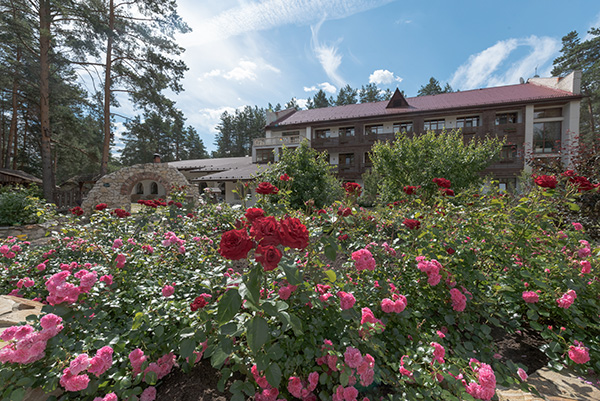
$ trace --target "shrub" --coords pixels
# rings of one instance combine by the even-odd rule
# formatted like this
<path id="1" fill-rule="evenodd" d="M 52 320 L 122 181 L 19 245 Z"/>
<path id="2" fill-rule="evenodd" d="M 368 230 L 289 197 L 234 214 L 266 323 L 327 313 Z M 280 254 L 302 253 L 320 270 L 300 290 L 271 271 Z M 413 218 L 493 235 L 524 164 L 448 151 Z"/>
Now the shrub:
<path id="1" fill-rule="evenodd" d="M 329 164 L 326 152 L 319 153 L 308 145 L 308 141 L 303 141 L 296 149 L 283 147 L 283 152 L 278 163 L 271 165 L 259 178 L 288 191 L 289 206 L 294 209 L 302 209 L 309 200 L 314 201 L 315 208 L 321 208 L 343 197 L 343 190 L 339 181 L 332 173 L 333 167 Z M 282 181 L 281 177 L 286 173 L 290 181 Z"/>
<path id="2" fill-rule="evenodd" d="M 53 208 L 49 205 L 44 203 L 40 197 L 40 192 L 38 187 L 29 187 L 15 186 L 13 187 L 3 187 L 0 191 L 0 226 L 9 226 L 38 223 L 43 221 L 53 214 Z"/>
<path id="3" fill-rule="evenodd" d="M 481 182 L 480 172 L 488 166 L 499 156 L 503 141 L 496 138 L 474 139 L 465 144 L 462 133 L 454 130 L 449 132 L 445 131 L 439 134 L 432 132 L 410 137 L 404 133 L 397 133 L 396 138 L 392 143 L 378 142 L 373 146 L 371 159 L 373 163 L 373 171 L 380 177 L 379 188 L 380 195 L 385 202 L 390 202 L 398 200 L 405 186 L 421 186 L 423 192 L 431 196 L 436 191 L 437 187 L 432 181 L 436 177 L 443 177 L 450 180 L 454 189 L 462 189 Z"/>

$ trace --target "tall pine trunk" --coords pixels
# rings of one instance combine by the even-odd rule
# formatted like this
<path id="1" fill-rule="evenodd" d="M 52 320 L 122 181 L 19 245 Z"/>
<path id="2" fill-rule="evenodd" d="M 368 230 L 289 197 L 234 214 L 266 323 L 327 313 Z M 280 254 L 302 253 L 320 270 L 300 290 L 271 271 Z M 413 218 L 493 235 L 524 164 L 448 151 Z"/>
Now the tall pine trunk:
<path id="1" fill-rule="evenodd" d="M 105 68 L 104 99 L 104 108 L 103 115 L 104 123 L 103 130 L 104 136 L 100 174 L 103 175 L 107 174 L 108 170 L 108 163 L 110 151 L 111 133 L 111 116 L 110 112 L 111 90 L 112 49 L 115 18 L 114 2 L 111 0 L 109 2 L 109 24 L 107 44 Z"/>
<path id="2" fill-rule="evenodd" d="M 40 42 L 40 115 L 41 137 L 41 151 L 43 190 L 43 194 L 47 201 L 52 202 L 55 185 L 55 178 L 52 163 L 51 140 L 50 112 L 49 97 L 49 77 L 50 71 L 49 57 L 51 34 L 51 20 L 49 0 L 39 0 Z"/>
<path id="3" fill-rule="evenodd" d="M 16 64 L 17 66 L 13 75 L 12 95 L 11 93 L 12 101 L 12 113 L 7 143 L 6 154 L 4 161 L 4 168 L 10 168 L 11 158 L 12 156 L 13 164 L 16 157 L 16 148 L 13 149 L 13 143 L 16 143 L 17 133 L 18 111 L 18 86 L 17 71 L 21 58 L 21 49 L 17 48 Z"/>

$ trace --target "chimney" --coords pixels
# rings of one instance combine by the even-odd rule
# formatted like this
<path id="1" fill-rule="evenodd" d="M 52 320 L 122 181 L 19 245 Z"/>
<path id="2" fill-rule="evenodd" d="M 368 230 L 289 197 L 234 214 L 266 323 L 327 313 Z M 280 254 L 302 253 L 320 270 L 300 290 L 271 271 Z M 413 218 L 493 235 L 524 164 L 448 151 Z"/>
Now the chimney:
<path id="1" fill-rule="evenodd" d="M 156 152 L 153 156 L 153 163 L 161 163 L 161 156 L 157 153 Z"/>

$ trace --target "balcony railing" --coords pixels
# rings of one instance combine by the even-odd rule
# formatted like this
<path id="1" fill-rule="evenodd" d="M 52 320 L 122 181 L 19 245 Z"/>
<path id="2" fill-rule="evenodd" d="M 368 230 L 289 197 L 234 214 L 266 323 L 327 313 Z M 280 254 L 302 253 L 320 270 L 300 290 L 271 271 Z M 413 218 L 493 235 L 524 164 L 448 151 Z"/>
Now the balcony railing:
<path id="1" fill-rule="evenodd" d="M 253 144 L 254 147 L 269 146 L 285 145 L 289 145 L 300 144 L 304 137 L 299 135 L 294 136 L 290 136 L 267 138 L 258 138 L 254 139 Z"/>

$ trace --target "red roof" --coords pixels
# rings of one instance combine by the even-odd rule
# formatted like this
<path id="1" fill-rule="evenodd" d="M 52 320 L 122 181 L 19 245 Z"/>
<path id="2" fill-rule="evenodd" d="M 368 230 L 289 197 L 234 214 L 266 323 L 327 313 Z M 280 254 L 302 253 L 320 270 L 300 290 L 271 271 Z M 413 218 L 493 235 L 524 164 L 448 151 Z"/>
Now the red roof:
<path id="1" fill-rule="evenodd" d="M 408 107 L 394 108 L 386 108 L 388 101 L 348 105 L 298 111 L 288 116 L 274 122 L 266 127 L 270 128 L 298 124 L 305 124 L 313 122 L 399 115 L 474 107 L 519 103 L 526 103 L 544 100 L 562 100 L 582 98 L 570 92 L 537 85 L 530 83 L 521 84 L 464 91 L 417 97 L 407 98 Z"/>

